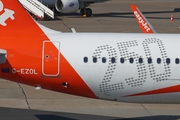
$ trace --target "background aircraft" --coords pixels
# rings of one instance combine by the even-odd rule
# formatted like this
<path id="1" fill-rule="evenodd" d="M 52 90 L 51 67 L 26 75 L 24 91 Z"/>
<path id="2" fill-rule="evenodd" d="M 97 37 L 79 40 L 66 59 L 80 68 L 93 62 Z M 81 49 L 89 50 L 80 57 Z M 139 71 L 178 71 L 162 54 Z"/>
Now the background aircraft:
<path id="1" fill-rule="evenodd" d="M 137 6 L 133 4 L 130 5 L 132 12 L 133 12 L 139 26 L 142 31 L 142 33 L 157 33 L 157 32 L 154 28 L 142 13 L 138 8 L 139 7 L 135 7 Z"/>
<path id="2" fill-rule="evenodd" d="M 92 15 L 92 10 L 90 8 L 86 8 L 89 7 L 90 4 L 97 2 L 103 2 L 108 0 L 37 0 L 39 1 L 46 5 L 48 5 L 48 7 L 55 8 L 55 10 L 61 13 L 68 13 L 75 12 L 80 9 L 80 11 L 81 15 L 85 15 L 89 17 Z"/>

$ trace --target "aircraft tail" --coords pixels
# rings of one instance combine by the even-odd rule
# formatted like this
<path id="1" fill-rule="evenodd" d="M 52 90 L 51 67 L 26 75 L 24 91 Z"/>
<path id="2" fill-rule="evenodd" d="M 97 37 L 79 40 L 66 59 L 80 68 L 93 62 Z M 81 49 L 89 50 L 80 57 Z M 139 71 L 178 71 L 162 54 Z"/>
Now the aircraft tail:
<path id="1" fill-rule="evenodd" d="M 0 27 L 1 33 L 0 31 L 0 36 L 7 36 L 9 37 L 15 35 L 28 35 L 26 34 L 33 35 L 42 34 L 42 32 L 38 25 L 37 24 L 19 2 L 18 0 L 0 0 Z"/>
<path id="2" fill-rule="evenodd" d="M 134 12 L 134 16 L 135 16 L 138 23 L 143 33 L 158 33 L 156 31 L 150 23 L 142 13 L 136 6 L 137 5 L 131 4 L 130 6 L 132 10 L 133 14 Z"/>

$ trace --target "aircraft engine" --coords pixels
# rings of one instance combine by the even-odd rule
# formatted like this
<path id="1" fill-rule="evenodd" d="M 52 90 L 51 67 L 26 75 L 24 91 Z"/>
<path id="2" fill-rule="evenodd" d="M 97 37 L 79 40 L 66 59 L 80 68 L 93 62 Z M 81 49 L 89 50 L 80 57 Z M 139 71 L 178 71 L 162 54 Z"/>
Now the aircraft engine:
<path id="1" fill-rule="evenodd" d="M 65 13 L 69 13 L 77 11 L 79 8 L 79 1 L 77 0 L 56 0 L 55 5 L 55 7 L 58 12 Z"/>

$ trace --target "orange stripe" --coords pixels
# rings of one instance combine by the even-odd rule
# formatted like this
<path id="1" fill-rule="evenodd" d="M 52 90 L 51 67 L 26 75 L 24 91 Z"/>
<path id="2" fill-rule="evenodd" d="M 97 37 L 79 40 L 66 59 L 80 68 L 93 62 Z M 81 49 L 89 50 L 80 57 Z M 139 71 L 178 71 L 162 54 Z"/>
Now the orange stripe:
<path id="1" fill-rule="evenodd" d="M 145 92 L 134 94 L 128 95 L 123 97 L 137 96 L 150 95 L 158 94 L 162 94 L 171 93 L 180 92 L 180 85 L 175 85 L 177 86 L 172 86 L 164 88 L 156 89 L 158 90 L 153 90 Z"/>
<path id="2" fill-rule="evenodd" d="M 89 97 L 94 98 L 96 98 L 95 94 L 91 91 L 87 85 L 78 74 L 68 62 L 64 57 L 61 53 L 60 59 L 61 58 L 60 72 L 62 77 L 63 78 L 61 78 L 63 82 L 63 79 L 65 83 L 67 81 L 69 84 L 67 91 L 66 91 L 67 93 L 76 95 Z M 66 90 L 66 88 L 62 89 L 65 90 Z"/>

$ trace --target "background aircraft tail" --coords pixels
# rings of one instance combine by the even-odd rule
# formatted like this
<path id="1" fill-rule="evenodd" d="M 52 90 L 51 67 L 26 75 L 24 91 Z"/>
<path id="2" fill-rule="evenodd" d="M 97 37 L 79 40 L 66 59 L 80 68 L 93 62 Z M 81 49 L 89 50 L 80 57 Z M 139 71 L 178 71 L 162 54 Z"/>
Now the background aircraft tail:
<path id="1" fill-rule="evenodd" d="M 150 23 L 142 13 L 136 6 L 137 5 L 131 4 L 130 6 L 132 10 L 133 14 L 134 12 L 134 16 L 135 16 L 138 23 L 143 33 L 158 33 L 156 31 Z"/>

